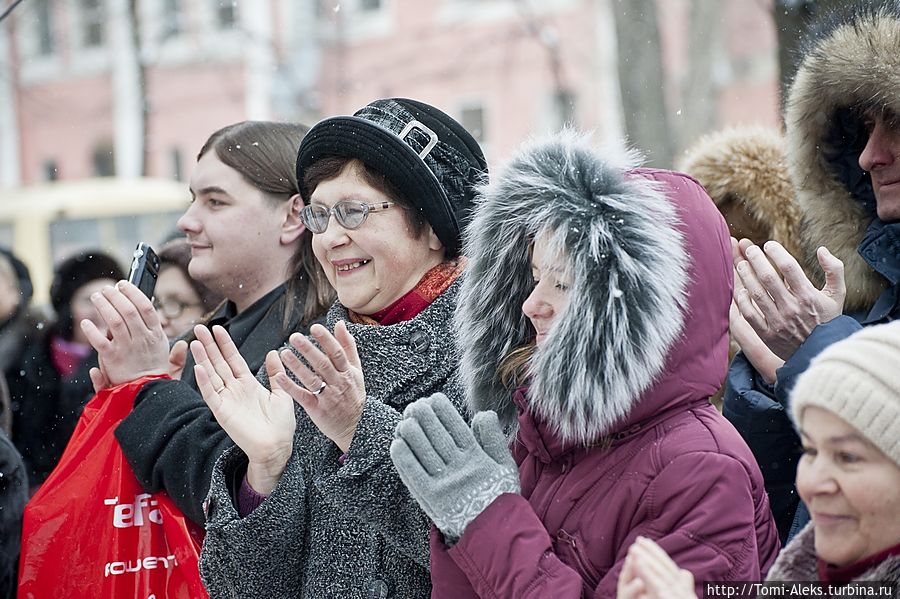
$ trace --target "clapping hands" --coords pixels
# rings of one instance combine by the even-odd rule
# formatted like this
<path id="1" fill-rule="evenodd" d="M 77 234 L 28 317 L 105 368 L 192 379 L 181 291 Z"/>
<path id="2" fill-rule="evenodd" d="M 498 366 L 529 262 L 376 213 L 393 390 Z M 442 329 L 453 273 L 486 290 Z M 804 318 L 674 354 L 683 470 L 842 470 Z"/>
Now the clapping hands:
<path id="1" fill-rule="evenodd" d="M 680 568 L 659 545 L 650 539 L 643 537 L 638 537 L 630 547 L 618 581 L 617 599 L 696 599 L 694 579 L 691 572 Z"/>
<path id="2" fill-rule="evenodd" d="M 263 386 L 251 371 L 227 332 L 220 326 L 214 326 L 211 333 L 205 326 L 197 326 L 194 330 L 197 339 L 189 345 L 196 363 L 194 371 L 199 391 L 219 424 L 248 457 L 248 481 L 255 490 L 264 494 L 270 493 L 279 479 L 290 457 L 296 425 L 293 399 L 278 383 L 278 373 L 284 374 L 284 369 L 275 351 L 268 352 L 264 364 L 271 383 L 271 391 Z"/>
<path id="3" fill-rule="evenodd" d="M 217 325 L 210 331 L 202 326 L 195 327 L 196 340 L 189 346 L 195 359 L 195 375 L 200 392 L 219 424 L 248 457 L 248 482 L 257 492 L 268 494 L 275 487 L 291 455 L 296 422 L 294 402 L 303 407 L 315 425 L 343 451 L 347 451 L 356 429 L 366 397 L 360 360 L 353 337 L 341 321 L 333 335 L 320 325 L 314 325 L 311 332 L 321 349 L 304 336 L 296 333 L 291 336 L 290 343 L 307 360 L 306 365 L 291 350 L 271 351 L 266 357 L 265 366 L 271 389 L 267 389 L 256 379 L 225 329 Z M 287 374 L 286 365 L 306 387 L 297 384 Z"/>
<path id="4" fill-rule="evenodd" d="M 777 242 L 771 240 L 760 247 L 745 239 L 739 242 L 732 238 L 735 274 L 734 301 L 739 313 L 769 350 L 782 361 L 789 359 L 817 325 L 831 320 L 841 314 L 846 293 L 843 263 L 822 246 L 817 251 L 817 258 L 825 276 L 825 285 L 819 290 L 812 284 L 795 258 Z"/>
<path id="5" fill-rule="evenodd" d="M 107 326 L 104 334 L 91 320 L 83 320 L 80 325 L 88 341 L 98 354 L 100 368 L 91 370 L 91 378 L 96 390 L 113 385 L 121 384 L 148 375 L 170 373 L 168 341 L 152 303 L 137 287 L 125 281 L 121 281 L 114 286 L 107 287 L 91 296 L 90 300 Z"/>

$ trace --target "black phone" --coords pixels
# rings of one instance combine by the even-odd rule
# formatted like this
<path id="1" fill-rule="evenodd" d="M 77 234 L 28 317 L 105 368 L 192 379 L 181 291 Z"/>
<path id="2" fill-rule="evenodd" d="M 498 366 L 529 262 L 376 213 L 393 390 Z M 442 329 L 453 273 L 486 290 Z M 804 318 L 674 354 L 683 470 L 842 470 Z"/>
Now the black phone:
<path id="1" fill-rule="evenodd" d="M 137 287 L 150 299 L 152 299 L 160 267 L 160 260 L 149 244 L 143 242 L 138 244 L 134 252 L 130 272 L 128 277 L 128 281 Z"/>

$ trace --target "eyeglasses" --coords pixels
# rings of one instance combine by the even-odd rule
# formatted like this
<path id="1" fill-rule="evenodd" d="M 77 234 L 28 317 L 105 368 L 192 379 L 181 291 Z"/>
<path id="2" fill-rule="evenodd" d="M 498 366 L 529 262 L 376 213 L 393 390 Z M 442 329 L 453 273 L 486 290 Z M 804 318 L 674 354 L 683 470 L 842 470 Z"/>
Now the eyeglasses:
<path id="1" fill-rule="evenodd" d="M 318 204 L 311 204 L 304 207 L 301 211 L 300 216 L 304 225 L 314 234 L 320 234 L 326 232 L 332 213 L 340 226 L 348 230 L 355 230 L 362 226 L 366 220 L 370 212 L 385 210 L 397 204 L 393 202 L 382 202 L 375 204 L 370 204 L 359 201 L 343 200 L 328 208 Z"/>
<path id="2" fill-rule="evenodd" d="M 172 319 L 179 318 L 184 312 L 184 310 L 201 306 L 201 303 L 187 303 L 172 299 L 162 300 L 154 298 L 153 303 L 154 308 L 161 314 L 167 318 Z"/>

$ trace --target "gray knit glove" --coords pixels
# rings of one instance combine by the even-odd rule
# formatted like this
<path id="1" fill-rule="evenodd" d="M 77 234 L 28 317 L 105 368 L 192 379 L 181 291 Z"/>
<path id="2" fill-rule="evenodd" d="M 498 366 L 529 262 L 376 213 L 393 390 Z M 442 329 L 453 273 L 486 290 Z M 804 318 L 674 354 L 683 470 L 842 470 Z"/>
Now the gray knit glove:
<path id="1" fill-rule="evenodd" d="M 449 542 L 454 542 L 461 537 L 467 525 L 473 520 L 502 493 L 520 493 L 518 468 L 510 453 L 495 411 L 479 412 L 474 416 L 471 429 L 444 394 L 435 394 L 410 404 L 404 411 L 404 419 L 398 424 L 390 450 L 391 457 L 402 480 L 422 508 Z"/>

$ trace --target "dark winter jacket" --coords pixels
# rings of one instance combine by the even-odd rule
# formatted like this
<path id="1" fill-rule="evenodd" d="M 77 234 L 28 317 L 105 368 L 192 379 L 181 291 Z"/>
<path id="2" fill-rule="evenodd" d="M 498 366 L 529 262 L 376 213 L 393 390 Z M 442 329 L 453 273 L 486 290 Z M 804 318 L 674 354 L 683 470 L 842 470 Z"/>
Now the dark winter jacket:
<path id="1" fill-rule="evenodd" d="M 0 599 L 13 599 L 16 595 L 16 585 L 23 510 L 28 497 L 28 483 L 24 465 L 20 455 L 4 433 L 0 430 Z"/>
<path id="2" fill-rule="evenodd" d="M 193 358 L 189 355 L 180 381 L 164 380 L 147 384 L 136 397 L 134 409 L 116 429 L 115 434 L 125 456 L 145 490 L 150 493 L 165 490 L 184 514 L 193 521 L 202 525 L 204 521 L 202 506 L 208 492 L 213 466 L 221 454 L 233 444 L 218 424 L 197 390 L 193 375 Z M 286 297 L 283 285 L 237 316 L 233 314 L 233 304 L 224 305 L 210 322 L 220 323 L 236 336 L 235 326 L 246 330 L 235 341 L 239 351 L 253 372 L 262 369 L 266 352 L 283 345 L 293 331 L 308 332 L 308 328 L 300 324 L 303 313 L 302 299 L 305 289 L 297 293 L 291 319 L 285 326 L 283 319 Z M 262 312 L 249 324 L 244 317 L 258 310 Z"/>
<path id="3" fill-rule="evenodd" d="M 813 524 L 808 524 L 782 551 L 766 578 L 766 581 L 798 582 L 820 581 L 815 550 L 815 530 Z M 857 583 L 893 583 L 894 587 L 893 599 L 900 597 L 900 555 L 887 558 L 853 580 Z M 761 596 L 773 596 L 769 594 Z"/>
<path id="4" fill-rule="evenodd" d="M 18 370 L 10 374 L 7 380 L 13 411 L 13 440 L 24 460 L 30 483 L 33 487 L 41 484 L 55 467 L 71 435 L 81 411 L 81 406 L 67 407 L 60 399 L 65 395 L 83 395 L 91 392 L 92 388 L 87 372 L 77 368 L 71 375 L 64 377 L 54 368 L 50 346 L 55 333 L 52 324 L 44 333 L 30 340 L 24 351 Z"/>
<path id="5" fill-rule="evenodd" d="M 99 359 L 96 351 L 91 351 L 71 374 L 67 383 L 61 387 L 59 399 L 59 410 L 63 416 L 60 423 L 60 435 L 64 437 L 67 444 L 87 403 L 96 395 L 90 377 L 90 370 L 95 367 L 99 367 Z"/>
<path id="6" fill-rule="evenodd" d="M 25 351 L 38 335 L 38 320 L 32 317 L 29 307 L 33 289 L 27 266 L 6 248 L 0 247 L 0 255 L 8 261 L 16 277 L 20 298 L 17 308 L 6 320 L 0 323 L 0 372 L 15 391 L 17 382 L 21 377 L 21 371 Z M 8 392 L 0 401 L 0 428 L 10 436 L 12 429 L 13 412 L 18 410 L 20 406 L 11 404 L 11 396 Z"/>
<path id="7" fill-rule="evenodd" d="M 455 282 L 414 319 L 387 326 L 351 324 L 346 308 L 336 303 L 328 313 L 326 326 L 331 330 L 340 319 L 346 321 L 359 350 L 368 398 L 343 465 L 339 448 L 318 430 L 299 408 L 294 450 L 286 469 L 271 495 L 247 517 L 241 520 L 234 505 L 235 492 L 246 471 L 247 458 L 237 447 L 225 454 L 216 466 L 210 491 L 208 520 L 200 567 L 211 598 L 317 599 L 428 598 L 431 590 L 428 569 L 428 520 L 402 483 L 389 456 L 390 443 L 405 406 L 417 399 L 440 391 L 462 408 L 462 391 L 456 377 L 458 362 L 451 326 L 460 282 Z"/>
<path id="8" fill-rule="evenodd" d="M 25 356 L 29 349 L 41 335 L 36 322 L 32 322 L 30 317 L 21 313 L 13 316 L 6 322 L 0 325 L 0 372 L 7 381 L 8 394 L 0 404 L 0 428 L 9 435 L 12 431 L 13 421 L 17 419 L 16 413 L 22 409 L 20 401 L 23 393 L 19 388 L 23 385 Z"/>
<path id="9" fill-rule="evenodd" d="M 510 447 L 519 466 L 521 495 L 503 494 L 470 524 L 454 547 L 448 547 L 436 532 L 432 537 L 433 597 L 555 597 L 615 597 L 617 579 L 628 549 L 638 534 L 653 538 L 699 581 L 760 579 L 774 560 L 779 547 L 760 473 L 750 452 L 733 427 L 708 403 L 726 370 L 732 274 L 728 228 L 698 182 L 683 174 L 645 169 L 630 171 L 601 162 L 586 142 L 566 137 L 526 149 L 485 193 L 468 232 L 469 271 L 460 302 L 458 320 L 463 358 L 460 371 L 473 410 L 495 409 L 503 422 L 519 427 Z M 511 395 L 498 379 L 497 366 L 510 349 L 524 345 L 532 333 L 520 309 L 532 286 L 528 242 L 539 234 L 550 235 L 550 243 L 567 251 L 571 266 L 570 302 L 531 359 L 529 392 Z"/>
<path id="10" fill-rule="evenodd" d="M 819 326 L 777 372 L 777 383 L 773 388 L 766 385 L 742 354 L 736 357 L 729 371 L 723 411 L 748 442 L 762 470 L 782 540 L 788 536 L 799 500 L 794 485 L 797 462 L 801 452 L 800 441 L 789 419 L 789 394 L 797 377 L 824 348 L 865 326 L 889 321 L 900 315 L 900 223 L 883 223 L 875 214 L 875 201 L 869 176 L 861 170 L 858 160 L 868 138 L 859 113 L 864 107 L 883 106 L 900 115 L 900 66 L 897 49 L 900 45 L 900 1 L 866 2 L 848 12 L 836 14 L 826 21 L 809 41 L 788 99 L 786 115 L 789 163 L 803 220 L 803 243 L 807 272 L 821 273 L 814 256 L 816 248 L 823 245 L 844 262 L 848 294 L 844 310 L 857 314 L 861 322 L 847 315 Z"/>

